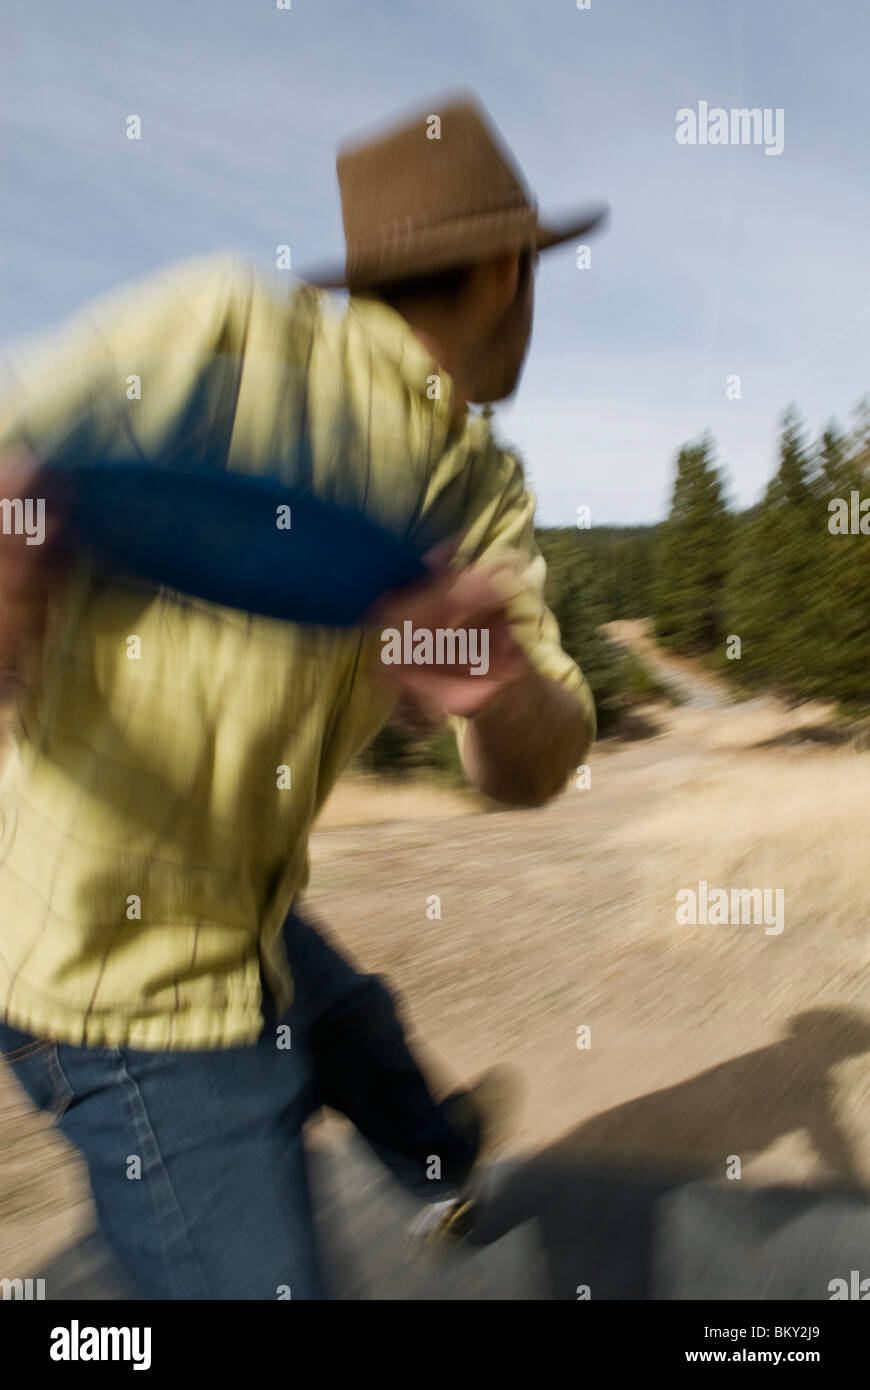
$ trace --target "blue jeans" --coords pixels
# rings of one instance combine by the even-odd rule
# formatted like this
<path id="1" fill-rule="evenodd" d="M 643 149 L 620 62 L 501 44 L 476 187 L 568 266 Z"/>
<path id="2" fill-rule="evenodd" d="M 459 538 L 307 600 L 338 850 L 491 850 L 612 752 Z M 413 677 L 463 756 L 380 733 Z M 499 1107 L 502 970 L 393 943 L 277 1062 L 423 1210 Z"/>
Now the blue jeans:
<path id="1" fill-rule="evenodd" d="M 389 992 L 377 977 L 359 975 L 308 923 L 290 913 L 283 933 L 296 988 L 294 1004 L 286 1018 L 278 1020 L 265 1000 L 266 1027 L 255 1045 L 208 1051 L 151 1052 L 127 1048 L 83 1048 L 32 1037 L 0 1022 L 0 1053 L 38 1108 L 54 1112 L 59 1129 L 85 1157 L 102 1234 L 138 1298 L 154 1299 L 320 1299 L 328 1296 L 317 1247 L 302 1132 L 303 1122 L 323 1103 L 345 1113 L 395 1176 L 418 1195 L 431 1199 L 457 1187 L 474 1161 L 475 1143 L 451 1128 L 443 1104 L 436 1104 L 406 1043 Z M 291 1026 L 292 1047 L 276 1047 L 276 1022 Z M 428 1161 L 433 1154 L 441 1159 L 441 1181 L 428 1181 Z"/>

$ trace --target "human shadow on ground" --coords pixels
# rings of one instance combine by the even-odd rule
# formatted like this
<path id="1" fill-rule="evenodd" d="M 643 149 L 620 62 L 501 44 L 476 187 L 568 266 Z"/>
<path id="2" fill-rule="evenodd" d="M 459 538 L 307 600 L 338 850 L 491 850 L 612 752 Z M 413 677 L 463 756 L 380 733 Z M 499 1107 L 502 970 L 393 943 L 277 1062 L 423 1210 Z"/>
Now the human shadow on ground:
<path id="1" fill-rule="evenodd" d="M 672 1087 L 653 1092 L 597 1114 L 526 1163 L 510 1170 L 485 1204 L 473 1244 L 486 1247 L 525 1221 L 535 1221 L 545 1252 L 553 1298 L 698 1298 L 828 1297 L 827 1286 L 870 1241 L 870 1204 L 854 1155 L 836 1114 L 832 1066 L 870 1050 L 870 1025 L 860 1014 L 831 1009 L 797 1014 L 783 1040 L 722 1063 Z M 830 1176 L 827 1188 L 755 1187 L 726 1177 L 785 1135 L 805 1131 Z"/>

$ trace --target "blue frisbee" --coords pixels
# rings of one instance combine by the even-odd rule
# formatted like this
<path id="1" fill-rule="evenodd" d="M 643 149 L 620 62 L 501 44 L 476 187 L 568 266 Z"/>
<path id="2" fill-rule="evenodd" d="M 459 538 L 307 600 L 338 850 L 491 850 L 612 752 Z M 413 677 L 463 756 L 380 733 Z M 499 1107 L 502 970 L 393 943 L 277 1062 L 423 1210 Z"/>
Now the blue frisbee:
<path id="1" fill-rule="evenodd" d="M 314 497 L 308 490 L 291 488 L 274 478 L 223 471 L 200 472 L 109 461 L 72 466 L 68 463 L 49 465 L 43 473 L 50 494 L 55 483 L 71 533 L 100 560 L 145 580 L 222 605 L 264 616 L 312 625 L 348 628 L 359 624 L 369 606 L 385 591 L 411 583 L 427 572 L 421 554 L 409 543 L 355 510 Z"/>

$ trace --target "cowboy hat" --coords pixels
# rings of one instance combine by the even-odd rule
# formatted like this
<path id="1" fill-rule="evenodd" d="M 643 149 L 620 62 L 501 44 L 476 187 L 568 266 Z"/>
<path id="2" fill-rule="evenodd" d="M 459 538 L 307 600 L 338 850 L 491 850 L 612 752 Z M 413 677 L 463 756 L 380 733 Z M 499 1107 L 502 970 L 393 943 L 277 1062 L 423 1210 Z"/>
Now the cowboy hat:
<path id="1" fill-rule="evenodd" d="M 507 251 L 529 248 L 541 251 L 599 229 L 609 212 L 605 203 L 581 208 L 559 226 L 538 221 L 537 208 L 512 157 L 475 96 L 465 96 L 445 102 L 431 101 L 428 115 L 421 114 L 373 139 L 342 146 L 336 159 L 346 245 L 345 269 L 333 266 L 302 277 L 323 288 L 361 289 L 458 267 Z"/>

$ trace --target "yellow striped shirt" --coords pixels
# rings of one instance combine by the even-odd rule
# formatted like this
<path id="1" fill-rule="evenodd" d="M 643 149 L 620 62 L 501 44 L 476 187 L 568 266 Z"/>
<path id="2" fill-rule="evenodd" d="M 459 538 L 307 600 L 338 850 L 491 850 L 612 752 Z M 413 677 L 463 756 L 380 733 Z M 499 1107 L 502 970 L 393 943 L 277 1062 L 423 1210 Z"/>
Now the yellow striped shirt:
<path id="1" fill-rule="evenodd" d="M 83 558 L 55 604 L 38 680 L 20 704 L 0 790 L 0 1015 L 19 1028 L 78 1045 L 208 1049 L 254 1041 L 261 1029 L 261 969 L 282 1010 L 293 996 L 279 931 L 291 904 L 307 883 L 309 828 L 341 771 L 387 719 L 391 702 L 370 676 L 378 638 L 371 632 L 310 628 L 263 619 L 108 575 Z M 472 415 L 461 429 L 452 428 L 453 387 L 396 312 L 371 297 L 352 297 L 346 305 L 305 285 L 292 287 L 233 255 L 183 262 L 94 304 L 20 356 L 0 438 L 0 448 L 24 440 L 45 457 L 72 442 L 96 455 L 168 461 L 181 446 L 213 451 L 231 469 L 255 473 L 278 468 L 287 483 L 307 482 L 316 495 L 350 504 L 418 543 L 459 531 L 464 537 L 459 559 L 494 563 L 508 551 L 522 554 L 508 607 L 514 631 L 539 670 L 576 692 L 592 726 L 595 712 L 585 679 L 561 649 L 555 620 L 543 604 L 544 566 L 533 540 L 534 503 L 515 458 L 496 447 L 485 419 Z"/>

